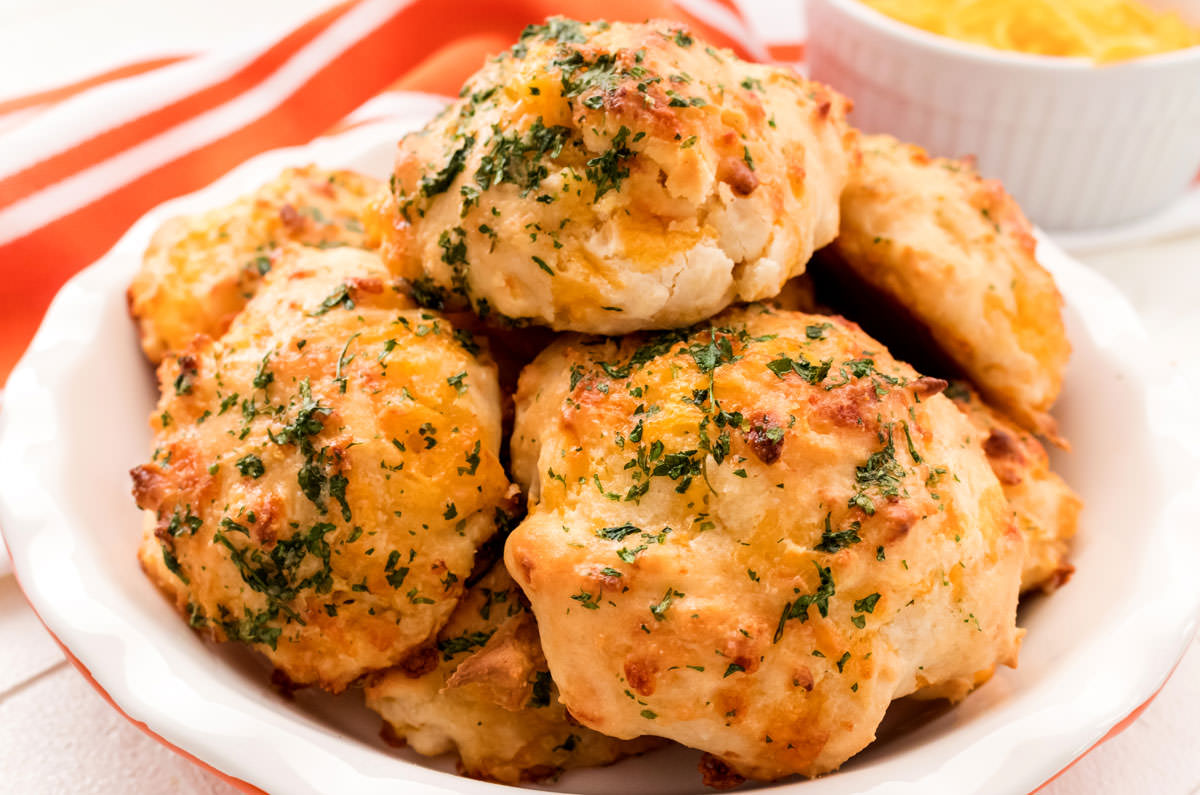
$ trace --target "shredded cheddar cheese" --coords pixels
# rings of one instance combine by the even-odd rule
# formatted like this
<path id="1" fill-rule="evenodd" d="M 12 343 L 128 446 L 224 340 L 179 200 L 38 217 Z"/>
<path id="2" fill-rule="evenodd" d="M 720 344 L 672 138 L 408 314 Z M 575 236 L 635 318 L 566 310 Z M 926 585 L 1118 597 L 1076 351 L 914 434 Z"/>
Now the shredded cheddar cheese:
<path id="1" fill-rule="evenodd" d="M 892 18 L 924 30 L 959 40 L 1005 50 L 1044 55 L 1088 58 L 1099 63 L 1113 62 L 1200 45 L 1200 30 L 1183 19 L 1178 13 L 1154 9 L 1133 0 L 862 0 L 868 5 Z"/>

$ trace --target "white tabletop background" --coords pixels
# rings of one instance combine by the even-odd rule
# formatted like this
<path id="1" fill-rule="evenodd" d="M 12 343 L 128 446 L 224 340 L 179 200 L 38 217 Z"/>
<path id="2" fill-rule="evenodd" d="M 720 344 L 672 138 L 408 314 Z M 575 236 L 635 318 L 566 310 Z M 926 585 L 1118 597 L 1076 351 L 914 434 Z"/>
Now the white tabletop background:
<path id="1" fill-rule="evenodd" d="M 71 666 L 25 602 L 0 551 L 0 793 L 121 793 L 125 795 L 227 795 L 233 788 L 143 734 L 109 706 Z M 134 59 L 192 52 L 269 38 L 332 4 L 327 0 L 79 0 L 0 0 L 0 100 L 75 80 Z M 1195 641 L 1161 694 L 1134 725 L 1096 750 L 1040 792 L 1044 795 L 1200 794 L 1200 641 Z M 1171 361 L 1174 386 L 1200 395 L 1200 365 L 1194 352 L 1200 340 L 1200 231 L 1188 235 L 1078 255 L 1079 259 L 1111 279 L 1139 310 L 1148 329 Z M 748 12 L 781 41 L 796 39 L 801 29 L 798 5 L 778 0 L 742 1 Z"/>

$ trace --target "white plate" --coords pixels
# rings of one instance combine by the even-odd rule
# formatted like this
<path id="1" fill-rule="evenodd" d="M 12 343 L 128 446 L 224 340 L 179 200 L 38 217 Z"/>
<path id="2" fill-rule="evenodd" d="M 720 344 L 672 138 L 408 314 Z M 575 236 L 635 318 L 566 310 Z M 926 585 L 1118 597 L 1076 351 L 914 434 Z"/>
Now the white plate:
<path id="1" fill-rule="evenodd" d="M 388 748 L 377 739 L 378 723 L 351 694 L 336 698 L 306 693 L 289 702 L 267 687 L 264 666 L 245 649 L 205 644 L 185 626 L 139 572 L 134 553 L 142 525 L 129 493 L 128 469 L 146 459 L 155 387 L 126 314 L 124 292 L 152 232 L 167 216 L 217 206 L 269 179 L 284 166 L 309 162 L 385 175 L 398 134 L 424 120 L 441 104 L 427 97 L 410 97 L 408 119 L 362 127 L 306 147 L 265 153 L 203 191 L 166 204 L 140 220 L 108 255 L 70 281 L 57 296 L 30 349 L 8 381 L 0 423 L 0 519 L 22 588 L 48 627 L 123 711 L 165 740 L 228 775 L 272 792 L 377 793 L 498 792 L 507 788 L 453 776 L 450 759 L 428 760 Z M 1158 690 L 1181 655 L 1196 626 L 1200 591 L 1194 583 L 1200 486 L 1194 418 L 1182 399 L 1172 406 L 1149 341 L 1132 308 L 1111 285 L 1042 240 L 1042 260 L 1055 273 L 1067 301 L 1067 324 L 1075 349 L 1057 416 L 1075 451 L 1054 457 L 1057 468 L 1086 500 L 1072 582 L 1053 597 L 1024 606 L 1020 622 L 1029 629 L 1017 671 L 1004 670 L 959 706 L 890 717 L 887 737 L 828 778 L 776 784 L 779 791 L 805 793 L 1027 793 L 1073 761 Z M 673 749 L 603 769 L 571 772 L 551 787 L 570 792 L 691 792 L 701 790 L 694 752 Z"/>

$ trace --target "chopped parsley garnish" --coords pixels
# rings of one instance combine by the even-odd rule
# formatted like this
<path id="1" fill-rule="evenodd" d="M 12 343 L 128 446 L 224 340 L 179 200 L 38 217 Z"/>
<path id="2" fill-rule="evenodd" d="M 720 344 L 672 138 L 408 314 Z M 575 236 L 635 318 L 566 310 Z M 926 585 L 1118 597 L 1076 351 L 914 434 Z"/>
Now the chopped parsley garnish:
<path id="1" fill-rule="evenodd" d="M 845 530 L 833 531 L 831 527 L 831 514 L 827 513 L 825 520 L 825 527 L 820 542 L 813 548 L 817 551 L 828 553 L 834 553 L 853 544 L 861 542 L 858 532 L 861 528 L 860 522 L 854 521 Z"/>
<path id="2" fill-rule="evenodd" d="M 309 313 L 310 316 L 320 316 L 339 306 L 349 310 L 355 309 L 355 305 L 349 284 L 343 283 L 334 289 L 318 306 L 315 310 Z"/>
<path id="3" fill-rule="evenodd" d="M 875 607 L 881 596 L 879 593 L 873 593 L 865 597 L 855 601 L 853 606 L 855 611 L 866 613 L 873 613 Z"/>
<path id="4" fill-rule="evenodd" d="M 876 368 L 873 358 L 864 358 L 843 362 L 838 369 L 838 373 L 841 377 L 840 381 L 828 383 L 825 387 L 828 391 L 848 384 L 852 378 L 862 378 L 873 375 L 876 379 L 876 390 L 882 394 L 885 389 L 882 385 L 882 381 L 892 385 L 903 384 L 903 379 L 884 373 Z"/>
<path id="5" fill-rule="evenodd" d="M 465 231 L 462 227 L 454 227 L 451 229 L 443 230 L 439 237 L 438 244 L 442 251 L 441 258 L 443 262 L 452 265 L 467 265 Z"/>
<path id="6" fill-rule="evenodd" d="M 545 24 L 538 25 L 530 24 L 522 32 L 519 40 L 523 42 L 535 38 L 539 38 L 544 41 L 557 41 L 565 43 L 583 43 L 587 40 L 580 23 L 574 20 L 558 17 L 549 19 Z"/>
<path id="7" fill-rule="evenodd" d="M 302 492 L 324 513 L 325 508 L 321 500 L 321 493 L 327 479 L 324 470 L 324 450 L 318 453 L 310 438 L 323 431 L 324 425 L 320 415 L 329 415 L 330 409 L 322 406 L 312 398 L 310 383 L 306 379 L 300 383 L 299 392 L 302 401 L 293 420 L 284 426 L 277 435 L 268 429 L 268 437 L 276 444 L 296 444 L 305 457 L 305 463 L 298 472 L 297 480 Z"/>
<path id="8" fill-rule="evenodd" d="M 832 328 L 832 324 L 825 322 L 823 323 L 810 325 L 806 326 L 806 337 L 813 340 L 824 339 L 826 330 Z"/>
<path id="9" fill-rule="evenodd" d="M 906 471 L 895 458 L 895 449 L 892 436 L 892 427 L 889 423 L 887 429 L 886 442 L 882 449 L 872 454 L 865 463 L 856 467 L 856 490 L 849 500 L 848 506 L 861 508 L 868 516 L 875 513 L 875 504 L 867 492 L 872 491 L 885 498 L 900 496 L 900 487 Z M 882 432 L 879 440 L 884 439 Z"/>
<path id="10" fill-rule="evenodd" d="M 526 706 L 530 708 L 542 708 L 550 706 L 553 681 L 548 671 L 537 671 L 532 686 L 531 696 Z M 571 742 L 572 734 L 567 742 Z M 567 746 L 566 742 L 562 745 Z"/>
<path id="11" fill-rule="evenodd" d="M 605 91 L 615 87 L 617 77 L 616 68 L 616 56 L 607 52 L 598 55 L 594 61 L 588 62 L 579 50 L 571 50 L 568 54 L 554 59 L 551 64 L 561 68 L 561 80 L 564 97 L 575 97 L 592 90 Z"/>
<path id="12" fill-rule="evenodd" d="M 730 337 L 713 332 L 706 343 L 695 343 L 689 346 L 688 350 L 701 373 L 708 374 L 721 365 L 734 362 L 737 358 L 734 354 Z"/>
<path id="13" fill-rule="evenodd" d="M 480 462 L 481 441 L 476 439 L 473 450 L 465 455 L 466 467 L 458 467 L 456 472 L 460 475 L 475 475 Z"/>
<path id="14" fill-rule="evenodd" d="M 825 360 L 818 364 L 813 364 L 803 357 L 795 359 L 783 354 L 765 366 L 781 380 L 788 372 L 794 372 L 810 384 L 817 384 L 824 380 L 828 373 L 832 364 L 832 360 Z"/>
<path id="15" fill-rule="evenodd" d="M 173 537 L 184 535 L 193 535 L 202 525 L 202 519 L 192 513 L 190 505 L 185 506 L 181 514 L 178 504 L 173 511 L 167 527 L 168 533 Z"/>
<path id="16" fill-rule="evenodd" d="M 516 134 L 498 135 L 492 139 L 491 148 L 480 160 L 480 166 L 474 176 L 475 181 L 483 191 L 495 185 L 506 183 L 517 185 L 524 195 L 538 186 L 550 172 L 542 162 L 543 158 L 555 159 L 560 155 L 562 148 L 570 133 L 570 129 L 562 126 L 545 127 L 540 116 L 525 135 Z"/>
<path id="17" fill-rule="evenodd" d="M 447 190 L 464 167 L 468 155 L 475 142 L 474 136 L 467 136 L 461 146 L 452 153 L 445 166 L 434 174 L 422 177 L 419 187 L 420 194 L 426 198 L 431 198 Z"/>
<path id="18" fill-rule="evenodd" d="M 332 589 L 331 548 L 323 537 L 336 529 L 331 523 L 322 522 L 314 524 L 307 532 L 299 532 L 289 538 L 278 540 L 269 552 L 255 548 L 241 548 L 233 544 L 223 531 L 216 531 L 212 541 L 226 548 L 242 579 L 250 588 L 265 595 L 268 601 L 268 610 L 261 614 L 271 619 L 282 612 L 288 620 L 303 624 L 303 618 L 288 605 L 303 590 L 311 588 L 317 593 L 327 593 Z M 321 566 L 305 577 L 299 577 L 299 572 L 310 556 L 319 559 Z"/>
<path id="19" fill-rule="evenodd" d="M 592 594 L 588 592 L 584 592 L 581 587 L 580 593 L 571 596 L 570 598 L 578 602 L 585 608 L 593 610 L 599 609 L 599 605 L 594 599 Z"/>
<path id="20" fill-rule="evenodd" d="M 387 582 L 394 588 L 400 588 L 410 569 L 406 567 L 397 567 L 400 560 L 400 554 L 398 550 L 392 550 L 389 554 L 385 566 L 385 571 Z"/>
<path id="21" fill-rule="evenodd" d="M 233 621 L 224 616 L 219 623 L 228 639 L 245 643 L 261 643 L 276 649 L 278 639 L 282 631 L 280 627 L 267 626 L 266 622 L 274 619 L 277 615 L 276 611 L 268 610 L 253 614 L 248 608 L 244 608 L 244 619 Z M 228 613 L 222 608 L 223 612 Z"/>
<path id="22" fill-rule="evenodd" d="M 262 476 L 265 472 L 265 468 L 261 460 L 257 455 L 251 454 L 247 454 L 236 461 L 236 467 L 241 475 L 256 479 Z"/>
<path id="23" fill-rule="evenodd" d="M 464 329 L 454 329 L 453 336 L 460 346 L 465 350 L 472 355 L 478 355 L 480 348 L 471 332 Z"/>
<path id="24" fill-rule="evenodd" d="M 453 386 L 458 394 L 461 395 L 468 391 L 468 387 L 465 381 L 467 375 L 466 371 L 462 371 L 446 379 L 448 385 Z"/>
<path id="25" fill-rule="evenodd" d="M 180 579 L 185 585 L 190 583 L 189 578 L 183 573 L 177 558 L 173 551 L 164 544 L 161 546 L 164 564 L 169 571 Z"/>
<path id="26" fill-rule="evenodd" d="M 361 332 L 354 332 L 344 345 L 340 353 L 336 364 L 334 382 L 338 384 L 340 393 L 345 394 L 347 386 L 347 380 L 343 373 L 343 368 L 348 364 L 353 361 L 355 355 L 346 356 L 350 346 L 357 337 L 361 336 Z"/>
<path id="27" fill-rule="evenodd" d="M 622 525 L 613 527 L 605 527 L 595 532 L 595 536 L 612 541 L 620 541 L 633 534 L 642 532 L 641 528 L 628 523 Z"/>
<path id="28" fill-rule="evenodd" d="M 274 374 L 267 369 L 270 354 L 268 353 L 263 357 L 258 366 L 252 381 L 252 386 L 256 389 L 260 389 L 265 390 L 274 380 Z"/>
<path id="29" fill-rule="evenodd" d="M 607 192 L 620 189 L 621 182 L 631 174 L 625 163 L 637 153 L 628 147 L 627 142 L 631 131 L 626 126 L 622 125 L 616 135 L 612 138 L 610 148 L 602 154 L 587 161 L 586 175 L 596 188 L 593 201 L 597 201 Z"/>
<path id="30" fill-rule="evenodd" d="M 194 380 L 198 372 L 198 368 L 194 358 L 191 356 L 181 356 L 178 360 L 179 368 L 179 372 L 173 383 L 175 394 L 178 396 L 186 395 L 191 393 Z"/>
<path id="31" fill-rule="evenodd" d="M 431 277 L 420 277 L 410 282 L 411 293 L 415 302 L 422 307 L 437 310 L 445 309 L 446 299 L 445 290 L 434 282 Z"/>
<path id="32" fill-rule="evenodd" d="M 346 489 L 348 485 L 348 479 L 343 475 L 339 473 L 330 477 L 328 481 L 330 496 L 334 498 L 339 504 L 341 508 L 341 514 L 344 521 L 349 522 L 353 519 L 346 497 Z"/>
<path id="33" fill-rule="evenodd" d="M 818 572 L 820 581 L 817 590 L 810 594 L 804 594 L 785 604 L 780 617 L 772 642 L 777 644 L 782 637 L 786 622 L 791 619 L 799 619 L 802 624 L 808 620 L 808 608 L 814 604 L 822 617 L 828 617 L 828 602 L 835 594 L 835 584 L 830 569 L 814 562 Z"/>
<path id="34" fill-rule="evenodd" d="M 657 604 L 651 605 L 649 609 L 651 613 L 657 621 L 662 621 L 666 619 L 666 614 L 674 598 L 682 598 L 686 595 L 668 587 L 663 597 Z"/>
<path id="35" fill-rule="evenodd" d="M 437 643 L 437 648 L 443 654 L 443 659 L 448 661 L 457 655 L 484 646 L 492 636 L 494 630 L 469 632 L 452 638 L 441 639 Z"/>
<path id="36" fill-rule="evenodd" d="M 572 733 L 560 744 L 551 750 L 554 751 L 563 750 L 569 752 L 574 750 L 580 740 L 580 736 Z"/>
<path id="37" fill-rule="evenodd" d="M 667 353 L 678 343 L 686 340 L 688 336 L 686 330 L 670 330 L 656 333 L 636 349 L 624 364 L 618 365 L 606 362 L 599 362 L 598 366 L 611 378 L 618 379 L 628 378 L 634 370 L 638 369 L 654 359 Z"/>
<path id="38" fill-rule="evenodd" d="M 908 451 L 914 463 L 918 464 L 922 463 L 922 458 L 915 448 L 910 432 L 908 423 L 905 420 L 902 424 L 906 439 Z"/>

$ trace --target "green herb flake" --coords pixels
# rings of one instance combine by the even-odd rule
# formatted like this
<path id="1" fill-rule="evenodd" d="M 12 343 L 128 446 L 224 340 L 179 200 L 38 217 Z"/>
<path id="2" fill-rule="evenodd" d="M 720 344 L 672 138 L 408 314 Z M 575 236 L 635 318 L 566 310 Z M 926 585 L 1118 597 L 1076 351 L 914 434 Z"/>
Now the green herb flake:
<path id="1" fill-rule="evenodd" d="M 832 360 L 825 360 L 815 365 L 802 356 L 795 360 L 785 354 L 766 364 L 766 367 L 780 379 L 790 372 L 793 372 L 810 384 L 818 384 L 826 378 L 832 364 Z"/>
<path id="2" fill-rule="evenodd" d="M 550 706 L 553 681 L 548 671 L 537 671 L 532 685 L 531 696 L 526 706 L 530 708 L 544 708 Z M 572 748 L 571 738 L 575 735 L 571 735 L 563 744 L 565 748 L 569 742 Z"/>
<path id="3" fill-rule="evenodd" d="M 594 599 L 592 594 L 588 592 L 584 592 L 581 587 L 580 593 L 570 596 L 570 598 L 580 603 L 585 609 L 595 610 L 599 609 L 599 605 Z"/>
<path id="4" fill-rule="evenodd" d="M 796 599 L 785 604 L 780 617 L 773 639 L 773 643 L 778 643 L 782 638 L 787 620 L 797 619 L 804 624 L 808 619 L 808 607 L 815 605 L 822 617 L 828 617 L 828 602 L 836 593 L 834 580 L 831 571 L 828 567 L 822 567 L 814 561 L 819 577 L 819 586 L 813 593 L 800 595 Z"/>
<path id="5" fill-rule="evenodd" d="M 643 532 L 640 527 L 628 523 L 618 526 L 601 528 L 594 533 L 597 537 L 612 541 L 621 541 L 630 535 Z"/>
<path id="6" fill-rule="evenodd" d="M 446 379 L 448 385 L 454 387 L 458 395 L 465 394 L 468 390 L 468 386 L 465 381 L 467 375 L 466 371 L 462 371 Z"/>
<path id="7" fill-rule="evenodd" d="M 817 551 L 828 553 L 835 553 L 853 544 L 861 542 L 858 532 L 861 528 L 860 522 L 852 522 L 846 529 L 834 531 L 831 526 L 831 513 L 827 513 L 821 541 L 813 548 Z"/>
<path id="8" fill-rule="evenodd" d="M 662 621 L 666 619 L 666 614 L 672 603 L 675 598 L 682 598 L 686 595 L 677 591 L 669 586 L 663 597 L 657 604 L 651 605 L 649 609 L 651 613 L 657 621 Z"/>
<path id="9" fill-rule="evenodd" d="M 853 606 L 855 611 L 863 613 L 873 613 L 876 605 L 881 597 L 880 593 L 873 593 L 863 598 L 855 601 Z"/>
<path id="10" fill-rule="evenodd" d="M 433 174 L 423 176 L 419 185 L 419 193 L 426 198 L 431 198 L 447 190 L 463 169 L 468 155 L 475 142 L 475 137 L 467 136 L 459 147 L 452 152 L 445 165 L 439 170 Z"/>
<path id="11" fill-rule="evenodd" d="M 320 316 L 339 306 L 352 311 L 355 307 L 350 284 L 344 283 L 337 287 L 320 303 L 316 309 L 308 314 L 313 317 Z"/>
<path id="12" fill-rule="evenodd" d="M 236 461 L 236 467 L 241 475 L 255 479 L 259 478 L 264 474 L 265 470 L 264 464 L 258 456 L 253 454 L 247 454 Z"/>
<path id="13" fill-rule="evenodd" d="M 443 660 L 449 661 L 455 656 L 484 646 L 490 639 L 494 631 L 480 631 L 468 632 L 461 635 L 437 641 L 437 647 L 443 656 Z"/>

